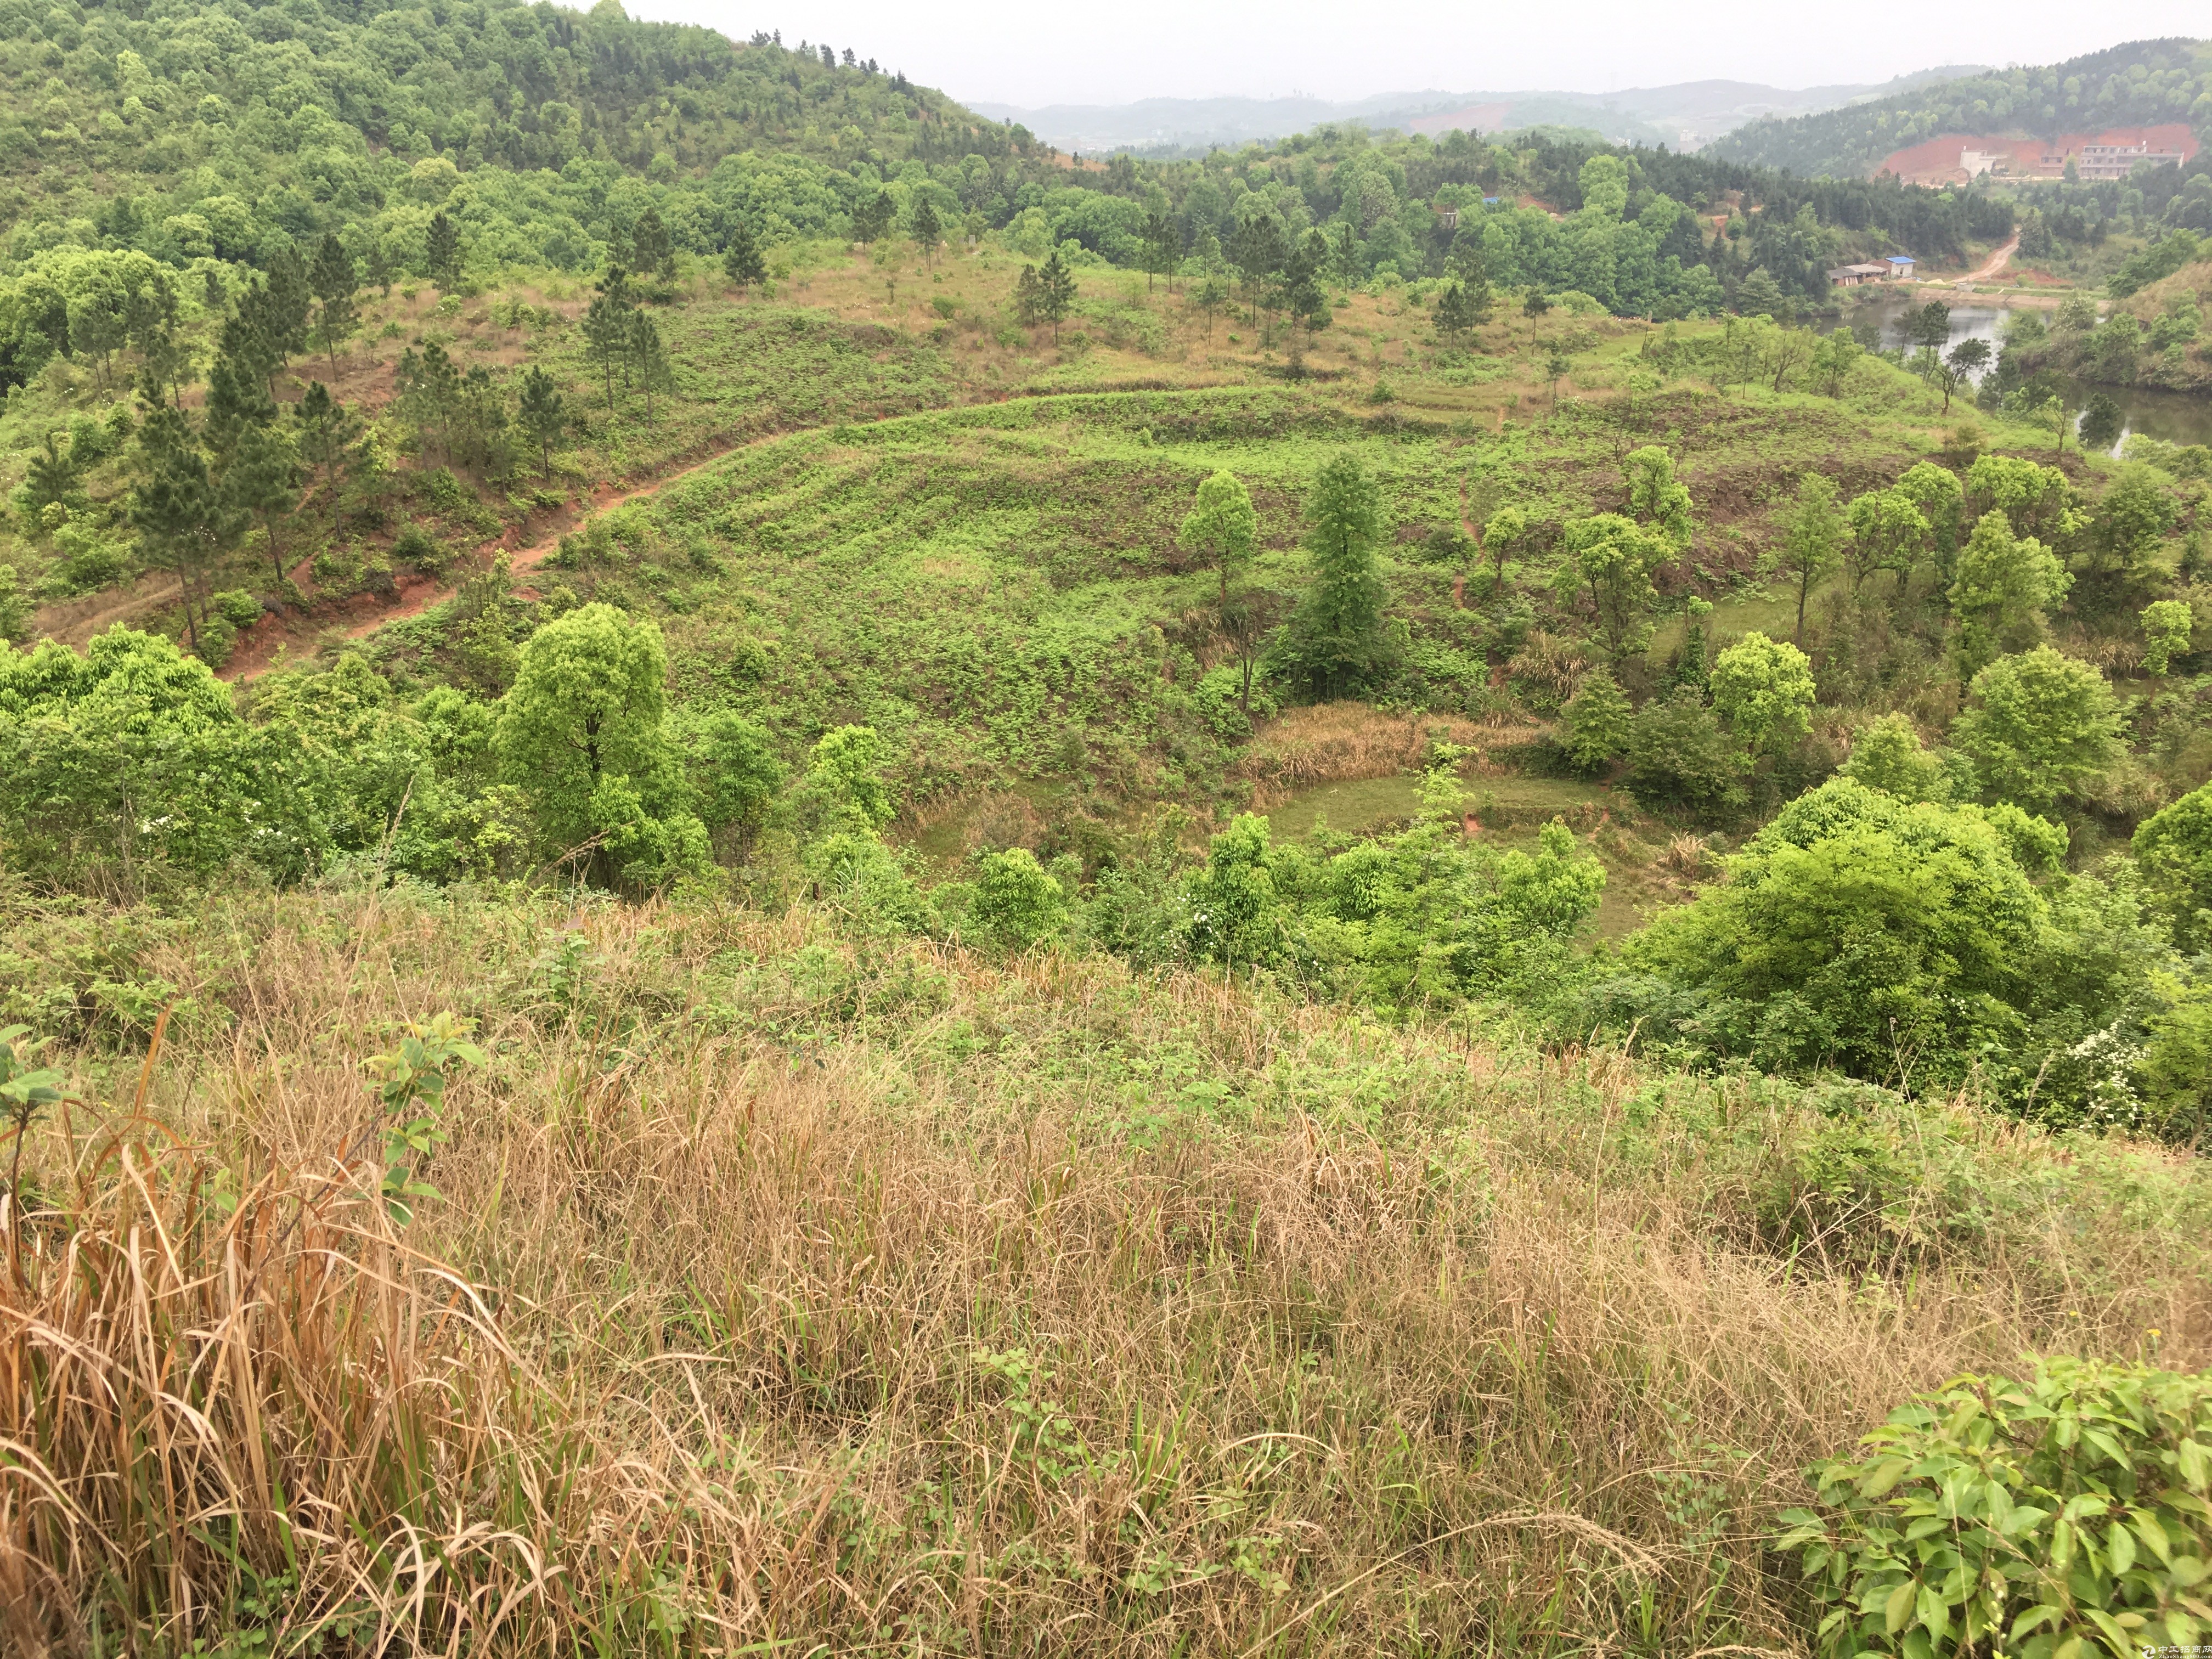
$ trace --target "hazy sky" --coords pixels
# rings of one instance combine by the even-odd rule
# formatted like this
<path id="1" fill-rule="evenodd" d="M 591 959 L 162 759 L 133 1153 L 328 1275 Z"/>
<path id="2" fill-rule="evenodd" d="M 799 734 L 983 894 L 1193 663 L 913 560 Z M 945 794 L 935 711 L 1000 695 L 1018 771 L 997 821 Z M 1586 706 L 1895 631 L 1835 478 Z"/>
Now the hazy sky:
<path id="1" fill-rule="evenodd" d="M 1061 102 L 1121 103 L 1150 96 L 1285 95 L 1297 90 L 1338 100 L 1402 89 L 1599 91 L 1721 77 L 1791 87 L 1880 80 L 1945 63 L 2045 63 L 2132 40 L 2212 32 L 2206 0 L 2014 0 L 2010 5 L 1850 11 L 1832 6 L 1780 6 L 1769 0 L 1577 0 L 1531 6 L 1469 6 L 1462 0 L 1404 0 L 1376 9 L 1304 1 L 1120 0 L 1107 5 L 1039 5 L 1033 0 L 966 0 L 933 6 L 907 0 L 629 0 L 633 15 L 706 24 L 741 40 L 757 29 L 781 30 L 786 45 L 827 40 L 962 99 L 1033 106 Z"/>

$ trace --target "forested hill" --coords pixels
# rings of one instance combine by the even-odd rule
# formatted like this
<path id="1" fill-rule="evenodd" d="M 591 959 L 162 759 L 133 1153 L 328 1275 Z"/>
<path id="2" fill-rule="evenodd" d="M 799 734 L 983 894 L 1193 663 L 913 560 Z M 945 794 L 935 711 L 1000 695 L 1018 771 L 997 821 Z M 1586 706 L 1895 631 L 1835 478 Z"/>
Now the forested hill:
<path id="1" fill-rule="evenodd" d="M 705 178 L 712 185 L 675 234 L 712 248 L 726 225 L 705 222 L 755 204 L 750 168 L 717 172 L 717 163 L 749 151 L 813 162 L 766 191 L 769 231 L 787 196 L 805 221 L 839 204 L 825 197 L 823 175 L 912 158 L 1030 151 L 1027 133 L 985 123 L 850 47 L 788 46 L 765 34 L 741 46 L 708 28 L 630 21 L 614 0 L 585 13 L 510 0 L 434 7 L 301 0 L 156 0 L 149 6 L 0 0 L 0 215 L 13 224 L 8 253 L 17 262 L 57 242 L 137 249 L 170 264 L 205 257 L 261 264 L 279 244 L 312 246 L 323 234 L 405 239 L 465 174 L 467 220 L 479 258 L 583 267 L 594 264 L 624 214 L 627 183 Z"/>
<path id="2" fill-rule="evenodd" d="M 456 275 L 482 282 L 521 268 L 586 275 L 635 253 L 641 222 L 667 254 L 719 258 L 740 226 L 757 245 L 867 239 L 928 209 L 934 234 L 973 239 L 996 231 L 1023 257 L 1157 268 L 1167 259 L 1261 281 L 1322 234 L 1314 258 L 1341 286 L 1462 274 L 1497 287 L 1582 295 L 1616 313 L 1681 319 L 1737 305 L 1747 283 L 1753 311 L 1826 299 L 1825 266 L 1909 247 L 1925 260 L 1954 259 L 2010 232 L 2009 209 L 1970 195 L 1852 182 L 1815 185 L 1733 161 L 1522 135 L 1507 143 L 1371 136 L 1355 125 L 1157 167 L 1122 155 L 1077 168 L 1019 126 L 988 122 L 850 48 L 633 21 L 610 0 L 586 13 L 503 0 L 434 9 L 315 0 L 155 0 L 147 8 L 0 0 L 0 385 L 23 382 L 55 353 L 72 354 L 70 315 L 143 285 L 117 258 L 182 273 L 175 294 L 220 313 L 245 272 L 313 256 L 328 237 L 372 285 L 430 272 L 430 225 L 441 213 L 456 237 Z"/>
<path id="3" fill-rule="evenodd" d="M 1887 155 L 1949 133 L 1997 135 L 2012 131 L 2045 138 L 2118 126 L 2189 122 L 2201 136 L 2212 131 L 2212 42 L 2166 39 L 2130 43 L 2052 65 L 2013 67 L 1932 84 L 1871 102 L 1801 117 L 1753 122 L 1723 137 L 1705 153 L 1718 158 L 1790 170 L 1803 176 L 1869 176 Z"/>

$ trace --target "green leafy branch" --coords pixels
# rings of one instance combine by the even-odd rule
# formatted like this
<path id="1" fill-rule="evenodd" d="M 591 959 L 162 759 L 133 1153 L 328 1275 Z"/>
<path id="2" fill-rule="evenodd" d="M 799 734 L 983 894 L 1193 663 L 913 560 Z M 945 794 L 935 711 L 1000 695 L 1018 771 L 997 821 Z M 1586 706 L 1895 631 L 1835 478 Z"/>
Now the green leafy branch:
<path id="1" fill-rule="evenodd" d="M 425 1024 L 410 1024 L 397 1050 L 372 1057 L 367 1066 L 376 1082 L 383 1117 L 380 1193 L 392 1222 L 404 1226 L 412 1220 L 416 1201 L 440 1196 L 434 1187 L 416 1176 L 416 1160 L 426 1158 L 449 1139 L 442 1125 L 445 1095 L 453 1071 L 459 1065 L 482 1066 L 486 1056 L 468 1039 L 475 1023 L 444 1011 Z"/>

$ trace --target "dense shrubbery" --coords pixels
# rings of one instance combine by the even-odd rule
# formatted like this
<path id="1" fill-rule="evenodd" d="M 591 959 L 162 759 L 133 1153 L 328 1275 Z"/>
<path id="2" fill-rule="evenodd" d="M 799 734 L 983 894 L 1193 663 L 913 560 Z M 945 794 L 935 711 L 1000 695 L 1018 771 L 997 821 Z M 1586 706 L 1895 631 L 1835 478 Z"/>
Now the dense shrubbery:
<path id="1" fill-rule="evenodd" d="M 1834 1459 L 1814 1469 L 1822 1510 L 1784 1511 L 1784 1550 L 1798 1553 L 1823 1615 L 1817 1632 L 1822 1654 L 1930 1656 L 2002 1650 L 2026 1659 L 2192 1648 L 2212 1623 L 2202 1595 L 2212 1529 L 2212 1376 L 2179 1375 L 2149 1366 L 2056 1358 L 2037 1362 L 2029 1377 L 1964 1376 L 1899 1408 L 1863 1439 L 1863 1460 Z"/>

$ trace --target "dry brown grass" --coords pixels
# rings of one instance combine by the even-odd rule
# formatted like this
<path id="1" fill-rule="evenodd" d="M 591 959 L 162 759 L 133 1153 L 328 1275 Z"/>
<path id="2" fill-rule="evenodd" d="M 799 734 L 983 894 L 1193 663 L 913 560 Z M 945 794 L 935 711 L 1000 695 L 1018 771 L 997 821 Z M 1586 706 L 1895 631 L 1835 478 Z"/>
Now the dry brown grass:
<path id="1" fill-rule="evenodd" d="M 1238 758 L 1236 775 L 1253 780 L 1253 809 L 1261 811 L 1318 784 L 1391 776 L 1423 768 L 1437 738 L 1474 747 L 1496 744 L 1500 733 L 1462 717 L 1427 713 L 1393 715 L 1363 702 L 1342 702 L 1294 708 L 1266 724 Z"/>
<path id="2" fill-rule="evenodd" d="M 223 906 L 141 964 L 235 1019 L 176 1033 L 152 1067 L 143 1112 L 82 1106 L 31 1148 L 42 1194 L 24 1281 L 0 1293 L 0 1570 L 15 1652 L 78 1652 L 135 1628 L 142 1652 L 237 1627 L 333 1633 L 337 1651 L 1067 1653 L 1682 1653 L 1731 1644 L 1801 1651 L 1797 1605 L 1762 1541 L 1808 1459 L 1840 1448 L 1913 1389 L 2051 1345 L 2129 1353 L 2158 1325 L 2171 1363 L 2201 1364 L 2212 1334 L 2202 1272 L 2205 1194 L 2192 1167 L 2151 1152 L 2052 1144 L 1961 1106 L 1836 1125 L 1778 1085 L 1657 1079 L 1614 1054 L 1554 1056 L 1468 1026 L 1400 1031 L 1195 977 L 1136 981 L 1109 959 L 984 961 L 925 946 L 839 941 L 809 918 L 298 896 Z M 389 1021 L 445 1007 L 480 1014 L 491 1065 L 455 1083 L 422 1218 L 396 1231 L 364 1194 L 362 1055 L 390 1046 Z M 1818 1172 L 1867 1143 L 1894 1163 L 1876 1195 Z M 131 1099 L 135 1066 L 81 1054 L 86 1092 Z M 235 1213 L 209 1207 L 211 1169 L 240 1169 Z"/>

